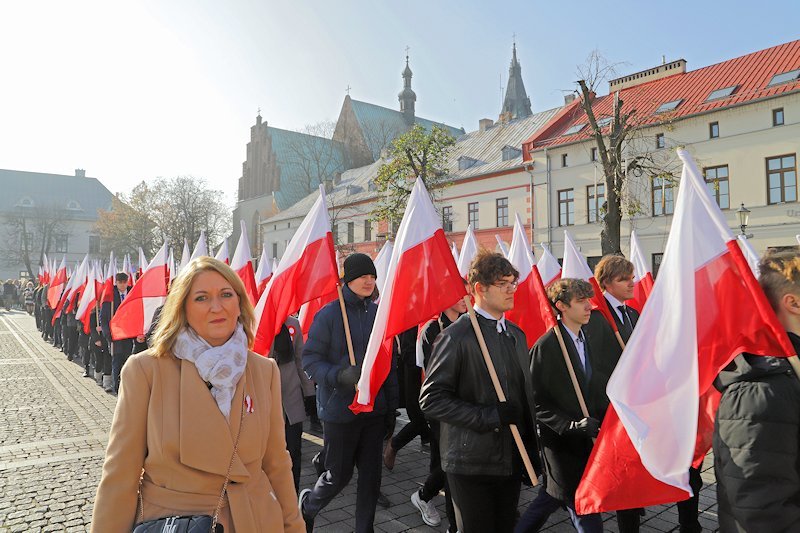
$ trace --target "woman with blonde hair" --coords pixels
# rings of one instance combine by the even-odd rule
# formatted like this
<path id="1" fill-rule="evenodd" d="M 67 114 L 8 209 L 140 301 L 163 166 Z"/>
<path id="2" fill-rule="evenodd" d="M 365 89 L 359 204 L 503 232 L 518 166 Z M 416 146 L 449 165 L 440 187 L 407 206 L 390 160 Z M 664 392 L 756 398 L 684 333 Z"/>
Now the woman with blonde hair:
<path id="1" fill-rule="evenodd" d="M 93 532 L 130 531 L 139 524 L 172 517 L 206 515 L 227 532 L 304 531 L 304 524 L 298 512 L 289 455 L 286 450 L 279 372 L 275 362 L 249 351 L 254 339 L 254 313 L 242 283 L 230 266 L 207 256 L 194 259 L 173 282 L 155 333 L 151 349 L 131 356 L 122 369 L 121 385 L 102 474 L 95 501 L 92 526 Z"/>

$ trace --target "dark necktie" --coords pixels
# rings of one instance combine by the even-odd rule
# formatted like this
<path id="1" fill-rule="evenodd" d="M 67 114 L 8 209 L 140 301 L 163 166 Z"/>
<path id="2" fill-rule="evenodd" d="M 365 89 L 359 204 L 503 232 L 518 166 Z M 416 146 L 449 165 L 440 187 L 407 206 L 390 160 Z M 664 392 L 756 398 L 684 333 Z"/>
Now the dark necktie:
<path id="1" fill-rule="evenodd" d="M 589 351 L 588 346 L 585 341 L 584 335 L 581 330 L 577 338 L 576 348 L 580 355 L 581 350 L 580 349 L 581 345 L 583 348 L 583 368 L 585 376 L 587 381 L 589 381 L 591 377 L 592 371 L 591 365 L 589 359 Z"/>
<path id="2" fill-rule="evenodd" d="M 629 337 L 632 333 L 632 329 L 633 329 L 631 321 L 627 311 L 627 307 L 624 305 L 619 305 L 618 308 L 622 316 L 622 321 L 624 330 L 624 334 Z"/>

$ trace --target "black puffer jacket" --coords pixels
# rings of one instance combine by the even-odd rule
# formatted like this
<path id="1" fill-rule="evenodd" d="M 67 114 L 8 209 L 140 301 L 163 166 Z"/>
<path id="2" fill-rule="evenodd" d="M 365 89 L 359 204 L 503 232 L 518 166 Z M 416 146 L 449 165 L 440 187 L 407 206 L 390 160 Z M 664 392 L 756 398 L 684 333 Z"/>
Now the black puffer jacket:
<path id="1" fill-rule="evenodd" d="M 713 442 L 720 532 L 800 532 L 800 383 L 785 358 L 739 355 L 718 377 L 715 386 L 723 393 L 717 414 Z M 790 333 L 790 338 L 796 350 L 800 349 L 800 337 Z"/>

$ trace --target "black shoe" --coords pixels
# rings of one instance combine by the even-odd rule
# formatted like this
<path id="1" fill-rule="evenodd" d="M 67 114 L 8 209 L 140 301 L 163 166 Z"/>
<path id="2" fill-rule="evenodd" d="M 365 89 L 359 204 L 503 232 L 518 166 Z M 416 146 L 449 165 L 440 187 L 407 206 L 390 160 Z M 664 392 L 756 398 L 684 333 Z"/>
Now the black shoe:
<path id="1" fill-rule="evenodd" d="M 311 489 L 304 489 L 300 491 L 298 499 L 298 508 L 301 515 L 306 525 L 306 533 L 313 533 L 314 523 L 314 518 L 306 515 L 303 505 L 308 496 L 311 492 Z"/>
<path id="2" fill-rule="evenodd" d="M 381 492 L 379 492 L 377 500 L 377 504 L 384 508 L 388 508 L 391 507 L 391 503 L 385 495 Z"/>

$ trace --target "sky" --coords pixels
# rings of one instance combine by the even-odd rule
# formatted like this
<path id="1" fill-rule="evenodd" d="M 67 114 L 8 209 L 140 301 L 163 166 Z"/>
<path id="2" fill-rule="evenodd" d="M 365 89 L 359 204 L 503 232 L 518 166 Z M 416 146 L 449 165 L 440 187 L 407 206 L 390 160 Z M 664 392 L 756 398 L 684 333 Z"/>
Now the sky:
<path id="1" fill-rule="evenodd" d="M 590 2 L 405 0 L 401 2 L 340 0 L 244 0 L 32 1 L 0 0 L 0 168 L 64 174 L 83 168 L 113 192 L 127 192 L 141 180 L 188 175 L 204 179 L 234 202 L 249 135 L 258 110 L 271 126 L 293 130 L 338 117 L 348 86 L 352 98 L 397 109 L 407 46 L 418 115 L 473 131 L 481 118 L 498 118 L 514 39 L 525 84 L 534 112 L 563 105 L 563 95 L 575 88 L 577 68 L 596 49 L 625 75 L 683 57 L 691 70 L 800 38 L 796 23 L 800 18 L 800 2 L 773 0 L 760 5 L 750 1 Z"/>

